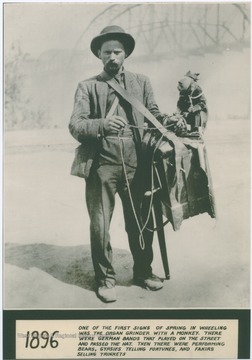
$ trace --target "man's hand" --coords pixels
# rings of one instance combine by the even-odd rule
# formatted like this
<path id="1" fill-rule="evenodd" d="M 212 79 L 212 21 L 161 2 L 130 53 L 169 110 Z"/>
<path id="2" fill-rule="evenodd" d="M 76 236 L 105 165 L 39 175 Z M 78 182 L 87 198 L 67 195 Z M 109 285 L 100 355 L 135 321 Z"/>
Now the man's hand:
<path id="1" fill-rule="evenodd" d="M 104 132 L 108 134 L 115 133 L 117 133 L 123 128 L 127 125 L 127 121 L 123 118 L 115 115 L 105 119 L 103 124 Z"/>

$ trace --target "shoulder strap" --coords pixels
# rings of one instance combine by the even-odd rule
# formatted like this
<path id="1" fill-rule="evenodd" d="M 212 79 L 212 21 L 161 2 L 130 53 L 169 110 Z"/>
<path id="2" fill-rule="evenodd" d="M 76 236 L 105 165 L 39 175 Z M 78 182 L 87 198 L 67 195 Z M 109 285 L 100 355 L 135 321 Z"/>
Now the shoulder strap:
<path id="1" fill-rule="evenodd" d="M 179 144 L 181 143 L 177 137 L 173 132 L 169 131 L 164 127 L 162 125 L 141 102 L 130 94 L 127 90 L 123 88 L 112 78 L 113 79 L 106 79 L 105 81 L 119 94 L 129 103 L 136 108 L 139 112 L 143 114 L 146 119 L 149 120 L 152 125 L 165 137 L 175 145 L 175 144 Z"/>
<path id="2" fill-rule="evenodd" d="M 149 120 L 153 126 L 157 128 L 162 133 L 166 133 L 167 130 L 163 127 L 162 126 L 159 122 L 150 112 L 141 102 L 130 94 L 127 90 L 122 87 L 112 78 L 113 79 L 106 79 L 105 81 L 119 94 L 129 103 L 136 108 L 139 112 L 143 114 L 145 118 Z"/>
<path id="3" fill-rule="evenodd" d="M 104 79 L 108 84 L 129 103 L 133 106 L 140 112 L 143 114 L 146 119 L 150 121 L 150 122 L 167 140 L 173 144 L 175 153 L 176 173 L 177 177 L 177 181 L 179 181 L 179 174 L 181 167 L 181 158 L 182 150 L 184 147 L 183 143 L 179 140 L 175 134 L 168 130 L 164 127 L 162 125 L 139 100 L 132 96 L 127 90 L 123 88 L 113 79 Z"/>

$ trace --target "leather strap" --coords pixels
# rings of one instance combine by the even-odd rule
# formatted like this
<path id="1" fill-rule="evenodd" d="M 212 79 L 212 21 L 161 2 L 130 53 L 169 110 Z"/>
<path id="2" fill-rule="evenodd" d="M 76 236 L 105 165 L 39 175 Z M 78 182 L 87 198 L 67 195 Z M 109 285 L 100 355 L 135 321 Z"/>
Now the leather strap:
<path id="1" fill-rule="evenodd" d="M 164 135 L 169 140 L 173 142 L 173 143 L 178 141 L 178 140 L 175 134 L 169 131 L 164 127 L 162 125 L 141 102 L 130 94 L 127 90 L 123 88 L 112 78 L 110 79 L 105 79 L 106 82 L 118 93 L 129 103 L 136 108 L 139 112 L 143 114 L 146 119 L 150 121 L 152 125 Z"/>
<path id="2" fill-rule="evenodd" d="M 164 127 L 162 125 L 139 100 L 132 96 L 127 90 L 123 88 L 112 78 L 110 79 L 104 79 L 108 84 L 110 86 L 129 103 L 136 108 L 139 112 L 143 114 L 146 119 L 150 121 L 150 122 L 167 140 L 173 144 L 175 153 L 176 172 L 177 178 L 177 182 L 179 183 L 180 172 L 181 166 L 181 156 L 182 150 L 184 146 L 182 142 L 178 139 L 176 135 L 170 131 L 169 131 Z M 171 146 L 171 150 L 173 150 L 172 148 Z"/>

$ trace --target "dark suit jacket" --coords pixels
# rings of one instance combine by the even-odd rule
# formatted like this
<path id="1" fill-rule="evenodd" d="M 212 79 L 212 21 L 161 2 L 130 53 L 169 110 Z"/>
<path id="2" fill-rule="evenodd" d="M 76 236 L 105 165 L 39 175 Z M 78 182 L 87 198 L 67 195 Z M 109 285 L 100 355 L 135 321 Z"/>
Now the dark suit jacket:
<path id="1" fill-rule="evenodd" d="M 94 157 L 99 150 L 99 138 L 103 131 L 103 123 L 106 116 L 106 110 L 108 91 L 108 85 L 104 79 L 109 79 L 107 72 L 103 72 L 99 75 L 80 82 L 77 87 L 72 115 L 70 120 L 69 129 L 72 136 L 82 144 L 76 154 L 71 173 L 78 176 L 84 177 L 88 177 L 89 173 Z M 154 99 L 153 91 L 149 80 L 146 76 L 125 71 L 125 86 L 127 90 L 141 102 L 142 102 L 149 111 L 157 118 L 161 120 L 162 116 Z M 135 124 L 139 127 L 139 135 L 141 139 L 143 135 L 144 116 L 133 108 L 132 113 Z M 77 169 L 81 161 L 81 168 Z"/>

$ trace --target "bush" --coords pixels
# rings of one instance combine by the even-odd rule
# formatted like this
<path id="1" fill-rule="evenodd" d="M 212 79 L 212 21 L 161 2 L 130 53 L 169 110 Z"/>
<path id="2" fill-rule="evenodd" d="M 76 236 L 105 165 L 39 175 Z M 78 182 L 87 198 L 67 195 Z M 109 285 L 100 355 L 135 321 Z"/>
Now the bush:
<path id="1" fill-rule="evenodd" d="M 5 58 L 5 71 L 4 75 L 5 83 L 4 91 L 5 109 L 4 116 L 5 114 L 5 130 L 13 130 L 28 129 L 48 127 L 49 123 L 49 112 L 44 105 L 34 103 L 32 99 L 32 94 L 29 94 L 29 65 L 32 64 L 29 54 L 23 53 L 19 45 L 13 44 L 11 50 Z"/>

